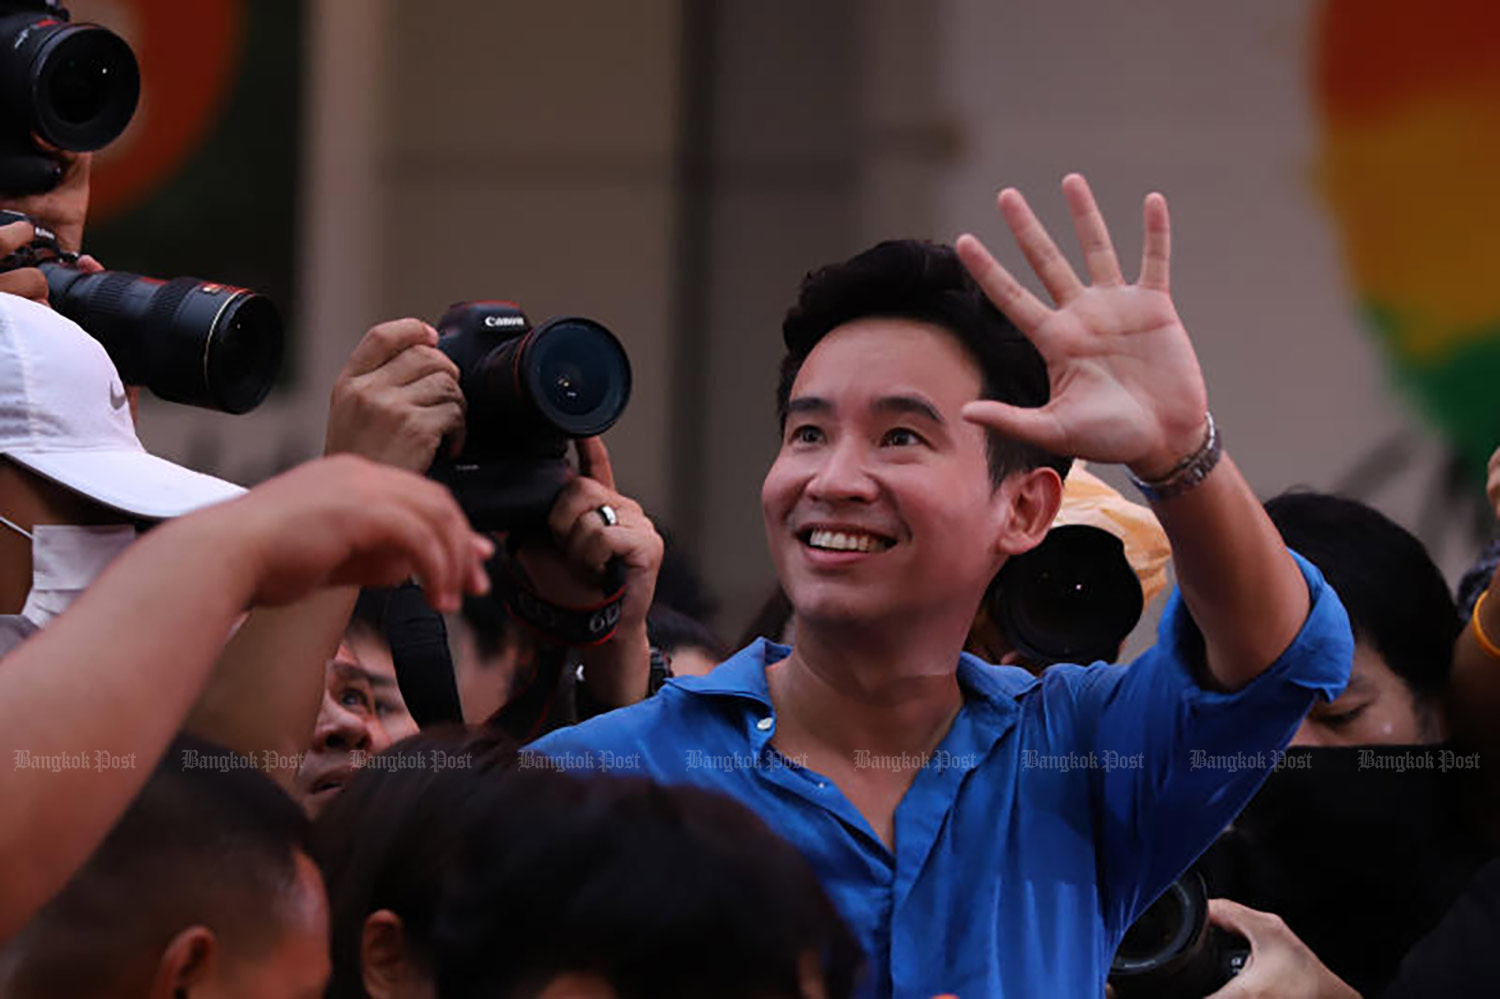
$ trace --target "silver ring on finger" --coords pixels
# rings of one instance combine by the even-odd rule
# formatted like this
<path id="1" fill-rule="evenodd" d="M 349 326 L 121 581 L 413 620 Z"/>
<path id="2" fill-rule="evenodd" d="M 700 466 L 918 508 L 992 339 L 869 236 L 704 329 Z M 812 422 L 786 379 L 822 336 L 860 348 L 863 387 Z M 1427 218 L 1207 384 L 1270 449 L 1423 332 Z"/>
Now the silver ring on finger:
<path id="1" fill-rule="evenodd" d="M 607 504 L 603 504 L 595 509 L 603 522 L 605 527 L 613 527 L 619 524 L 619 518 L 617 513 L 611 505 Z"/>

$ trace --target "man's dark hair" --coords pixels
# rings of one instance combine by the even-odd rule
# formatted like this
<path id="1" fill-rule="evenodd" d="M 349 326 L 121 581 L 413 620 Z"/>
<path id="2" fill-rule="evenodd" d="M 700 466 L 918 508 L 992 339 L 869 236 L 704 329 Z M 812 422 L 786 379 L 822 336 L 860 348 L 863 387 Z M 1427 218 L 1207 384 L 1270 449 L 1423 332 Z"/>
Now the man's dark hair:
<path id="1" fill-rule="evenodd" d="M 434 938 L 439 992 L 445 999 L 534 997 L 552 978 L 570 973 L 599 975 L 624 999 L 750 999 L 802 997 L 801 975 L 813 960 L 831 999 L 850 997 L 861 960 L 859 948 L 805 860 L 742 805 L 713 791 L 595 774 L 584 777 L 534 767 L 513 770 L 487 787 L 468 835 L 465 862 L 455 868 Z"/>
<path id="2" fill-rule="evenodd" d="M 1353 500 L 1320 493 L 1302 491 L 1285 493 L 1268 501 L 1264 506 L 1288 546 L 1316 565 L 1347 609 L 1355 636 L 1373 648 L 1416 695 L 1433 695 L 1447 687 L 1454 645 L 1463 626 L 1443 576 L 1417 538 L 1373 508 Z"/>
<path id="3" fill-rule="evenodd" d="M 88 861 L 0 954 L 0 990 L 17 999 L 33 996 L 113 996 L 125 991 L 125 972 L 160 956 L 177 933 L 194 926 L 208 927 L 231 952 L 254 960 L 274 945 L 283 924 L 279 916 L 297 904 L 297 855 L 307 853 L 307 820 L 297 805 L 247 758 L 204 740 L 183 736 L 174 741 L 132 804 Z"/>
<path id="4" fill-rule="evenodd" d="M 487 733 L 470 735 L 459 726 L 430 728 L 393 745 L 366 764 L 320 815 L 312 832 L 312 854 L 322 871 L 329 895 L 332 971 L 326 995 L 331 999 L 365 999 L 360 949 L 365 919 L 372 913 L 387 908 L 400 918 L 408 959 L 430 972 L 432 927 L 444 878 L 457 861 L 466 806 L 488 773 L 510 764 L 514 752 L 505 738 Z"/>
<path id="5" fill-rule="evenodd" d="M 362 630 L 388 643 L 386 632 L 387 623 L 386 618 L 392 595 L 392 589 L 384 587 L 367 587 L 360 590 L 350 619 L 349 630 Z"/>
<path id="6" fill-rule="evenodd" d="M 839 326 L 865 317 L 900 318 L 929 323 L 951 332 L 975 361 L 981 373 L 981 398 L 1036 408 L 1049 401 L 1050 386 L 1045 364 L 1036 348 L 986 297 L 951 246 L 916 240 L 884 241 L 844 262 L 826 266 L 807 275 L 800 288 L 797 303 L 788 311 L 782 326 L 787 353 L 782 362 L 777 393 L 778 417 L 784 431 L 791 391 L 800 368 L 822 338 Z M 1072 459 L 987 431 L 987 450 L 991 479 L 996 488 L 1011 473 L 1047 465 L 1066 477 Z"/>
<path id="7" fill-rule="evenodd" d="M 727 658 L 729 651 L 722 641 L 708 626 L 668 605 L 656 602 L 649 609 L 646 622 L 649 644 L 669 655 L 678 649 L 687 648 L 701 649 L 717 662 Z"/>

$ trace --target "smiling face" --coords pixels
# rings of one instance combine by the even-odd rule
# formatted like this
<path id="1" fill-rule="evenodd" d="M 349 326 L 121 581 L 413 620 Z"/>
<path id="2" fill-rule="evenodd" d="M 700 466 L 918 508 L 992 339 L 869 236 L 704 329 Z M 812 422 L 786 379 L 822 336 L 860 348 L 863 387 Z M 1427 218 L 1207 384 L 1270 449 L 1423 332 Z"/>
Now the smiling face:
<path id="1" fill-rule="evenodd" d="M 961 419 L 962 405 L 980 398 L 980 370 L 955 337 L 936 326 L 908 319 L 864 318 L 835 328 L 816 345 L 799 370 L 790 395 L 780 451 L 762 486 L 762 508 L 769 546 L 798 622 L 874 623 L 895 614 L 954 617 L 964 631 L 1007 548 L 1014 477 L 996 490 L 990 480 L 984 430 Z"/>

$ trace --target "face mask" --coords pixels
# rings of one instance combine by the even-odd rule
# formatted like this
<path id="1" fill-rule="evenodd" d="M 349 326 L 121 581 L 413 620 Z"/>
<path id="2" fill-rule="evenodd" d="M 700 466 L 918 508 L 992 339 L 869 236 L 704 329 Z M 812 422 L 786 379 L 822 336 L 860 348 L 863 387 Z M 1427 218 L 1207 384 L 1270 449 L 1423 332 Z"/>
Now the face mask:
<path id="1" fill-rule="evenodd" d="M 30 533 L 0 516 L 0 523 L 32 539 L 33 582 L 28 598 L 19 616 L 35 628 L 43 627 L 67 608 L 136 537 L 136 529 L 130 525 L 84 526 L 74 525 L 36 525 Z"/>

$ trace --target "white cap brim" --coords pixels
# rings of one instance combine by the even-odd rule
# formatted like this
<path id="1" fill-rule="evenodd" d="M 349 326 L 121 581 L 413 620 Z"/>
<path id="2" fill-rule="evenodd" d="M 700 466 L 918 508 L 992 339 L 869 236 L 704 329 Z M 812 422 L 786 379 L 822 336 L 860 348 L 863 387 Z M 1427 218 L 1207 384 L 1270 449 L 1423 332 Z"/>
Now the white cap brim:
<path id="1" fill-rule="evenodd" d="M 30 452 L 7 450 L 5 456 L 32 471 L 96 502 L 139 518 L 156 520 L 176 517 L 210 505 L 238 497 L 246 491 L 242 487 L 214 477 L 193 471 L 143 451 L 123 450 L 100 451 L 95 450 Z"/>

